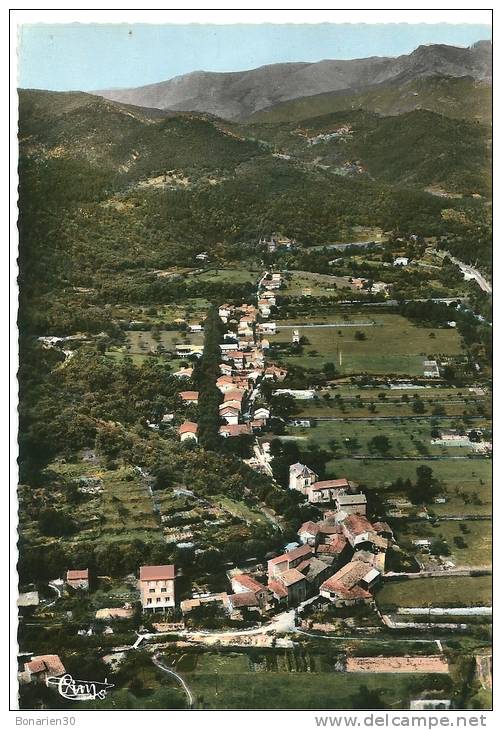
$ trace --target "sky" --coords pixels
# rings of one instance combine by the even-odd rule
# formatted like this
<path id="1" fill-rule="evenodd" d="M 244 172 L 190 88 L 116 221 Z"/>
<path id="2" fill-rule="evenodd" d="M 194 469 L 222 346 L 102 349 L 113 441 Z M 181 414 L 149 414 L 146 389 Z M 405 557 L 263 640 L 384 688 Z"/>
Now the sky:
<path id="1" fill-rule="evenodd" d="M 347 59 L 374 56 L 395 56 L 408 53 L 421 44 L 436 43 L 464 46 L 491 37 L 491 26 L 470 24 L 341 24 L 325 23 L 314 25 L 299 24 L 185 25 L 107 24 L 38 24 L 19 25 L 18 42 L 18 87 L 59 90 L 80 90 L 87 91 L 120 87 L 133 87 L 161 81 L 196 70 L 215 71 L 240 71 L 278 62 L 307 61 L 313 62 L 325 59 Z"/>

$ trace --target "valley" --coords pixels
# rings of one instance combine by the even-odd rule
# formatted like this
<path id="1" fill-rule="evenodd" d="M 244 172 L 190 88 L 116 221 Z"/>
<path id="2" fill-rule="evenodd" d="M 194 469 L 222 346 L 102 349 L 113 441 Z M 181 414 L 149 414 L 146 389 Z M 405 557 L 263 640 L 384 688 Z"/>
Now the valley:
<path id="1" fill-rule="evenodd" d="M 486 49 L 483 43 L 457 54 L 440 48 L 435 75 L 416 73 L 413 58 L 382 59 L 378 78 L 364 85 L 355 76 L 338 90 L 310 84 L 303 96 L 298 78 L 315 72 L 298 63 L 272 105 L 253 97 L 244 110 L 229 85 L 208 104 L 209 80 L 196 106 L 185 109 L 192 78 L 174 86 L 94 94 L 20 89 L 19 288 L 19 585 L 20 707 L 68 709 L 70 703 L 25 677 L 37 657 L 57 655 L 66 670 L 112 680 L 117 690 L 98 706 L 104 709 L 313 709 L 405 709 L 423 696 L 459 709 L 487 709 L 492 700 L 477 668 L 491 652 L 492 379 L 490 138 Z"/>

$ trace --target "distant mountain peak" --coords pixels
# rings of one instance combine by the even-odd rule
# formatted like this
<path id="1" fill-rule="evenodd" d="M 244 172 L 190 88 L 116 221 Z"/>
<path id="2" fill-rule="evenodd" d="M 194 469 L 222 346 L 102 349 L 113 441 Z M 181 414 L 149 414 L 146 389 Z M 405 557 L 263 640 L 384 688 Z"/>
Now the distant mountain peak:
<path id="1" fill-rule="evenodd" d="M 345 92 L 387 83 L 404 82 L 429 76 L 471 77 L 477 81 L 491 80 L 491 41 L 480 41 L 467 48 L 441 44 L 421 45 L 409 54 L 393 58 L 379 57 L 345 60 L 324 60 L 317 62 L 279 63 L 239 72 L 210 72 L 198 70 L 165 81 L 136 88 L 103 90 L 96 93 L 111 100 L 146 107 L 177 111 L 192 111 L 205 112 L 225 118 L 244 118 L 270 106 L 297 98 L 332 92 Z"/>

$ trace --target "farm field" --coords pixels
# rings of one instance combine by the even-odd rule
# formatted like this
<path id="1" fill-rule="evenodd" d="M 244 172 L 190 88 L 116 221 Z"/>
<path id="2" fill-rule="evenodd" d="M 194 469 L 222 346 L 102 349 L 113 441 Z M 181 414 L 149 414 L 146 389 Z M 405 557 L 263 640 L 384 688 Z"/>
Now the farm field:
<path id="1" fill-rule="evenodd" d="M 111 311 L 112 316 L 118 320 L 124 320 L 142 322 L 148 325 L 162 325 L 167 322 L 173 322 L 178 319 L 183 319 L 190 323 L 202 322 L 206 315 L 210 305 L 209 300 L 202 298 L 188 298 L 179 303 L 163 304 L 147 304 L 143 305 L 121 304 L 113 305 Z"/>
<path id="2" fill-rule="evenodd" d="M 325 362 L 332 362 L 340 373 L 396 374 L 422 376 L 424 360 L 432 356 L 436 357 L 458 355 L 462 353 L 461 343 L 458 333 L 452 329 L 438 329 L 415 326 L 407 319 L 395 314 L 378 314 L 371 326 L 360 326 L 365 339 L 355 339 L 357 328 L 349 327 L 337 328 L 318 328 L 310 326 L 300 326 L 300 336 L 308 338 L 308 343 L 304 347 L 302 355 L 283 355 L 281 359 L 285 365 L 289 363 L 306 368 L 321 369 Z M 289 331 L 280 331 L 275 335 L 270 337 L 271 344 L 287 344 L 292 341 Z"/>
<path id="3" fill-rule="evenodd" d="M 446 558 L 459 567 L 481 567 L 490 565 L 492 556 L 492 520 L 465 520 L 460 521 L 441 521 L 434 524 L 426 523 L 408 523 L 406 531 L 401 534 L 407 539 L 418 539 L 445 540 L 452 553 Z M 456 545 L 454 538 L 462 539 L 463 548 Z M 396 534 L 396 538 L 399 543 L 401 537 L 399 529 Z M 461 524 L 467 532 L 463 532 Z"/>
<path id="4" fill-rule="evenodd" d="M 344 474 L 349 478 L 364 484 L 369 488 L 378 488 L 390 483 L 399 477 L 413 479 L 416 474 L 416 468 L 422 465 L 429 465 L 433 470 L 433 474 L 445 484 L 449 494 L 453 495 L 455 487 L 478 494 L 484 499 L 491 496 L 492 462 L 488 459 L 454 460 L 432 461 L 375 460 L 354 459 L 342 457 L 328 462 L 327 471 L 329 477 L 336 473 Z M 441 508 L 450 513 L 450 502 L 445 505 L 434 505 L 434 510 L 439 513 Z"/>
<path id="5" fill-rule="evenodd" d="M 472 606 L 487 606 L 492 604 L 492 576 L 423 578 L 404 581 L 387 581 L 375 596 L 380 609 L 388 610 L 395 606 L 404 607 L 425 607 L 432 605 L 439 607 Z"/>
<path id="6" fill-rule="evenodd" d="M 362 687 L 377 692 L 384 707 L 395 709 L 408 707 L 418 682 L 434 687 L 434 679 L 430 675 L 356 674 L 332 671 L 335 658 L 310 654 L 296 659 L 292 652 L 286 651 L 251 657 L 244 653 L 200 653 L 195 659 L 189 656 L 189 662 L 178 662 L 177 668 L 183 675 L 195 696 L 201 698 L 203 707 L 210 709 L 346 709 L 357 705 L 357 695 Z"/>
<path id="7" fill-rule="evenodd" d="M 190 275 L 190 279 L 202 282 L 221 283 L 222 285 L 227 284 L 236 284 L 255 283 L 258 281 L 261 271 L 241 268 L 233 269 L 209 269 L 201 273 L 194 273 Z"/>
<path id="8" fill-rule="evenodd" d="M 329 401 L 322 393 L 318 399 L 298 402 L 302 409 L 299 415 L 307 417 L 368 418 L 373 416 L 384 417 L 393 417 L 416 416 L 413 406 L 414 399 L 411 394 L 406 401 L 399 396 L 387 396 L 386 391 L 382 390 L 373 396 L 365 393 L 348 395 L 336 397 L 339 393 L 331 391 Z M 486 399 L 455 395 L 445 389 L 442 391 L 417 394 L 424 404 L 426 414 L 432 416 L 446 415 L 452 417 L 478 417 L 481 412 L 487 414 L 491 407 L 490 401 Z"/>
<path id="9" fill-rule="evenodd" d="M 70 545 L 92 541 L 96 543 L 106 544 L 129 541 L 137 539 L 148 542 L 161 541 L 162 537 L 158 522 L 153 509 L 152 500 L 137 474 L 131 467 L 122 467 L 109 471 L 101 466 L 84 462 L 72 463 L 60 463 L 54 462 L 48 466 L 54 473 L 63 477 L 70 483 L 81 484 L 85 479 L 101 488 L 99 493 L 90 496 L 80 504 L 73 504 L 68 514 L 80 528 L 74 536 L 70 534 L 60 539 Z M 52 541 L 40 534 L 38 524 L 26 522 L 21 518 L 22 531 L 38 542 Z M 61 495 L 52 494 L 51 506 L 67 508 L 64 490 Z"/>
<path id="10" fill-rule="evenodd" d="M 320 296 L 336 295 L 337 291 L 341 289 L 347 289 L 347 291 L 357 291 L 356 286 L 350 283 L 347 278 L 326 274 L 315 273 L 299 270 L 290 273 L 290 279 L 286 279 L 287 288 L 281 291 L 281 295 L 298 297 L 302 295 L 303 291 L 307 289 L 310 290 L 311 295 L 315 297 Z"/>
<path id="11" fill-rule="evenodd" d="M 148 331 L 130 331 L 126 333 L 127 343 L 130 347 L 129 352 L 132 354 L 140 354 L 157 350 L 158 345 L 162 345 L 167 350 L 173 350 L 177 344 L 186 344 L 203 345 L 204 333 L 186 334 L 176 331 L 160 331 L 158 334 L 158 339 L 152 338 L 152 333 Z"/>
<path id="12" fill-rule="evenodd" d="M 410 420 L 396 418 L 391 420 L 379 420 L 375 418 L 361 422 L 353 421 L 319 421 L 315 427 L 308 428 L 300 427 L 289 427 L 287 436 L 279 438 L 289 440 L 294 439 L 304 443 L 314 442 L 323 448 L 329 449 L 342 458 L 348 455 L 369 456 L 372 452 L 369 442 L 376 436 L 386 436 L 391 444 L 388 452 L 384 453 L 374 450 L 373 455 L 397 457 L 458 456 L 470 456 L 473 452 L 470 447 L 431 445 L 431 420 L 427 418 Z M 452 428 L 453 421 L 443 418 L 438 418 L 434 421 L 438 428 Z"/>

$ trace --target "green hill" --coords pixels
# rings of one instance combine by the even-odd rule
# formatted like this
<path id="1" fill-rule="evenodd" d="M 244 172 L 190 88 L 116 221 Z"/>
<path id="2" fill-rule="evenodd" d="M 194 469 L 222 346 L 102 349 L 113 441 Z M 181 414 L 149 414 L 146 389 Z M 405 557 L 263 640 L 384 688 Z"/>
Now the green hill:
<path id="1" fill-rule="evenodd" d="M 451 118 L 424 110 L 418 110 L 397 116 L 382 117 L 374 113 L 358 110 L 348 110 L 305 119 L 299 122 L 256 123 L 247 126 L 248 132 L 266 139 L 279 153 L 293 156 L 307 163 L 328 168 L 342 175 L 368 175 L 372 178 L 394 184 L 423 188 L 433 186 L 454 193 L 488 195 L 490 190 L 490 128 L 480 124 Z"/>
<path id="2" fill-rule="evenodd" d="M 250 117 L 250 121 L 263 122 L 283 122 L 298 121 L 328 113 L 353 109 L 361 109 L 385 116 L 402 114 L 418 109 L 426 109 L 451 118 L 478 121 L 484 124 L 491 124 L 492 87 L 488 84 L 466 77 L 457 78 L 437 76 L 415 79 L 402 85 L 381 84 L 358 92 L 331 92 L 296 99 L 271 106 L 256 113 Z"/>

